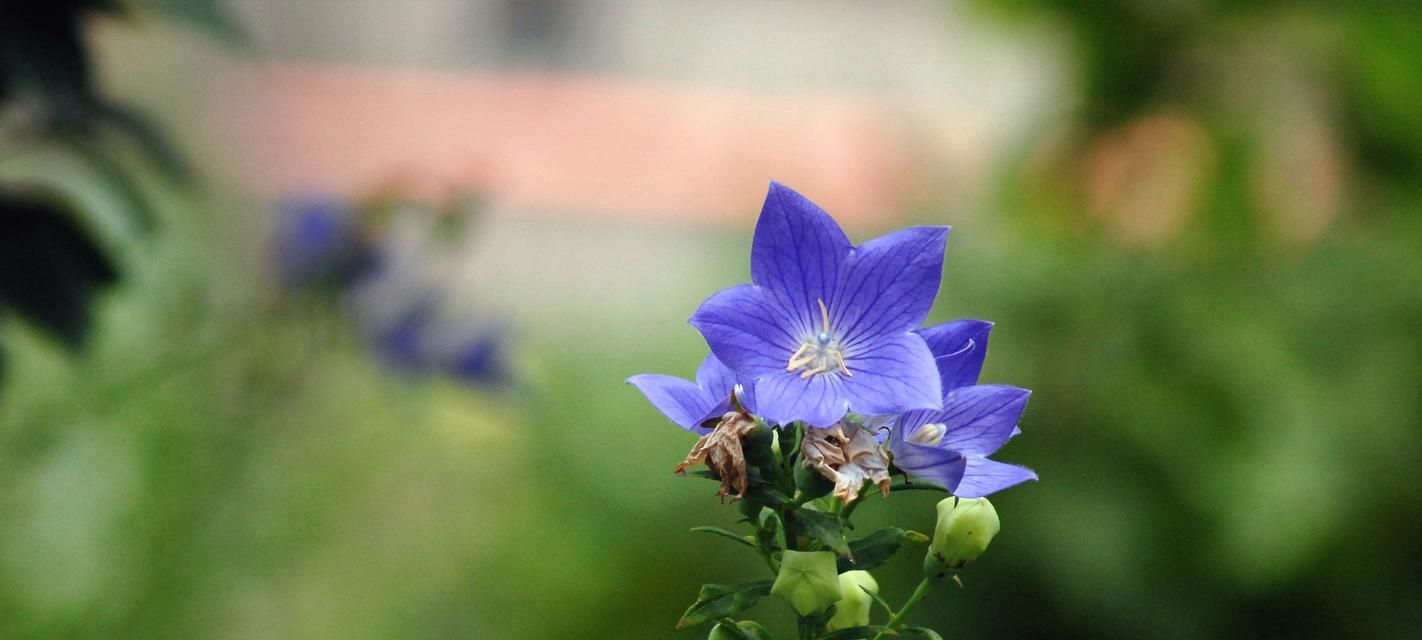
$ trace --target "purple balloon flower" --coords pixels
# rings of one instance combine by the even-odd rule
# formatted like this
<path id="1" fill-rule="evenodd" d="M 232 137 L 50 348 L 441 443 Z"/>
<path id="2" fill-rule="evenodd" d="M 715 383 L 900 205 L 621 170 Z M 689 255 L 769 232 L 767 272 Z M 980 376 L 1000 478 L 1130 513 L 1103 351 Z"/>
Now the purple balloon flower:
<path id="1" fill-rule="evenodd" d="M 1020 431 L 1017 426 L 1030 394 L 1028 390 L 1002 385 L 973 385 L 955 388 L 948 392 L 941 410 L 908 412 L 895 421 L 890 430 L 888 445 L 895 466 L 915 477 L 943 487 L 960 497 L 972 498 L 985 496 L 1028 480 L 1037 480 L 1036 474 L 1025 468 L 987 459 Z"/>
<path id="2" fill-rule="evenodd" d="M 793 190 L 772 181 L 754 236 L 751 254 L 752 283 L 720 291 L 702 304 L 689 321 L 703 333 L 713 353 L 742 379 L 753 380 L 759 411 L 768 421 L 783 424 L 799 419 L 819 428 L 833 425 L 849 411 L 872 416 L 941 407 L 942 393 L 937 367 L 925 339 L 913 331 L 928 313 L 938 290 L 948 227 L 911 227 L 854 247 L 827 213 Z"/>
<path id="3" fill-rule="evenodd" d="M 721 363 L 714 355 L 709 353 L 697 370 L 695 382 L 667 375 L 655 374 L 641 374 L 630 377 L 627 382 L 638 388 L 656 408 L 672 421 L 684 429 L 703 435 L 711 430 L 702 426 L 708 421 L 716 420 L 731 409 L 730 396 L 737 383 L 735 374 Z M 754 413 L 754 397 L 743 388 L 736 398 L 744 410 Z"/>

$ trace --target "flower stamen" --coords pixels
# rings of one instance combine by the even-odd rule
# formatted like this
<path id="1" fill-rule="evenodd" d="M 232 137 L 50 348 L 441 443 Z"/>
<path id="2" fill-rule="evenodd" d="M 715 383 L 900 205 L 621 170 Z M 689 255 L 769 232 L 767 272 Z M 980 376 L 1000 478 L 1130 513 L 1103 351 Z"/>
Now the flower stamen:
<path id="1" fill-rule="evenodd" d="M 821 299 L 817 299 L 822 323 L 819 331 L 803 340 L 801 345 L 789 358 L 786 368 L 787 373 L 801 370 L 801 378 L 808 378 L 822 373 L 835 372 L 852 377 L 831 326 L 830 317 L 826 303 Z"/>

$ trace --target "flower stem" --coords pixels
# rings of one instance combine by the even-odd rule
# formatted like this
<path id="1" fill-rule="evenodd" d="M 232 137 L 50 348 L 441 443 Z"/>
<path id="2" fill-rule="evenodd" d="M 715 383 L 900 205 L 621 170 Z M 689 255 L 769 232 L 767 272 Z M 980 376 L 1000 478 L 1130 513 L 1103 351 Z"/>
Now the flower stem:
<path id="1" fill-rule="evenodd" d="M 815 640 L 817 633 L 816 625 L 812 619 L 804 617 L 799 619 L 799 627 L 798 629 L 801 640 Z"/>
<path id="2" fill-rule="evenodd" d="M 886 628 L 875 635 L 872 640 L 881 640 L 887 631 L 896 629 L 902 621 L 924 598 L 935 586 L 934 581 L 929 578 L 925 577 L 921 581 L 909 599 L 898 612 L 893 615 L 886 625 Z"/>

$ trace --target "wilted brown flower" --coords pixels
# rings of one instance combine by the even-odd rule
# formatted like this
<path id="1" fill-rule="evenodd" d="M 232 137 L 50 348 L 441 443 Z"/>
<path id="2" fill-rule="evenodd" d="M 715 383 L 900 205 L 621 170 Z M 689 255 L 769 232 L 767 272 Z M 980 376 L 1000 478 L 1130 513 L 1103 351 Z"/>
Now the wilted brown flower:
<path id="1" fill-rule="evenodd" d="M 851 426 L 840 423 L 825 429 L 807 428 L 802 445 L 802 462 L 806 467 L 817 471 L 835 484 L 833 494 L 846 504 L 855 500 L 865 481 L 876 484 L 884 495 L 888 494 L 890 482 L 886 461 L 877 442 L 869 431 L 856 426 Z"/>
<path id="2" fill-rule="evenodd" d="M 725 414 L 713 430 L 698 440 L 685 459 L 674 468 L 675 473 L 683 474 L 687 467 L 703 462 L 722 482 L 717 495 L 724 499 L 734 489 L 734 499 L 743 498 L 748 487 L 748 479 L 743 447 L 743 441 L 746 435 L 756 428 L 754 420 L 747 414 L 734 411 Z"/>

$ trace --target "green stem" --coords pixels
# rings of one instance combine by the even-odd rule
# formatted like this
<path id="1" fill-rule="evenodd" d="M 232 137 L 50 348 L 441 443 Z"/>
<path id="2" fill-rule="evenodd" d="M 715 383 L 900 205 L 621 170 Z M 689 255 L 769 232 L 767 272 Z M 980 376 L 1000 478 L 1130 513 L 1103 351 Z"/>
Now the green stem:
<path id="1" fill-rule="evenodd" d="M 783 509 L 779 511 L 781 518 L 783 532 L 786 550 L 799 550 L 797 538 L 799 533 L 790 525 L 790 521 L 786 516 L 788 509 Z"/>
<path id="2" fill-rule="evenodd" d="M 875 635 L 873 640 L 881 640 L 887 631 L 896 629 L 901 622 L 927 595 L 934 588 L 934 581 L 929 578 L 925 577 L 919 584 L 909 599 L 898 612 L 893 615 L 886 625 L 886 628 Z"/>
<path id="3" fill-rule="evenodd" d="M 799 619 L 799 635 L 802 640 L 815 640 L 817 633 L 816 625 L 812 619 L 803 617 Z"/>

